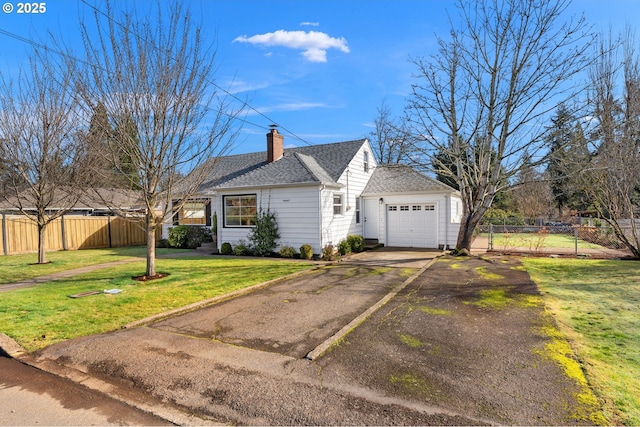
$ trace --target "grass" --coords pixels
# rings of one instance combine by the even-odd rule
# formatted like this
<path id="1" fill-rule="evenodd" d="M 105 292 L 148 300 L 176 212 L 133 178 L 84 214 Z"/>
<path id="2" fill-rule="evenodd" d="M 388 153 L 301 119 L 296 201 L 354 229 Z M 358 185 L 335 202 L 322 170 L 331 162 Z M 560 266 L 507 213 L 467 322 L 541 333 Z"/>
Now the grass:
<path id="1" fill-rule="evenodd" d="M 146 258 L 146 247 L 142 246 L 129 247 L 70 251 L 56 251 L 47 253 L 48 264 L 37 264 L 37 254 L 27 254 L 4 256 L 0 256 L 0 285 L 46 275 L 75 268 L 121 260 L 133 257 Z M 157 256 L 170 253 L 185 252 L 183 250 L 157 248 Z"/>
<path id="2" fill-rule="evenodd" d="M 493 238 L 493 244 L 494 248 L 507 248 L 524 247 L 533 249 L 537 249 L 542 247 L 547 248 L 560 248 L 575 249 L 575 237 L 563 234 L 549 234 L 527 233 L 494 233 Z M 604 249 L 599 245 L 591 243 L 578 239 L 578 249 Z"/>
<path id="3" fill-rule="evenodd" d="M 0 330 L 14 339 L 28 351 L 34 351 L 63 340 L 115 330 L 128 323 L 168 310 L 213 297 L 309 268 L 311 264 L 271 259 L 237 258 L 187 257 L 189 258 L 157 259 L 157 271 L 171 273 L 167 278 L 145 282 L 134 281 L 130 277 L 144 273 L 145 260 L 99 270 L 71 278 L 4 293 L 0 299 Z M 113 288 L 122 289 L 122 293 L 114 295 L 101 294 L 76 299 L 68 298 L 69 295 L 91 290 L 104 290 Z"/>
<path id="4" fill-rule="evenodd" d="M 552 259 L 538 258 L 523 260 L 524 265 L 541 291 L 562 332 L 566 336 L 577 353 L 587 378 L 603 405 L 605 414 L 610 424 L 640 425 L 640 263 L 632 261 Z"/>

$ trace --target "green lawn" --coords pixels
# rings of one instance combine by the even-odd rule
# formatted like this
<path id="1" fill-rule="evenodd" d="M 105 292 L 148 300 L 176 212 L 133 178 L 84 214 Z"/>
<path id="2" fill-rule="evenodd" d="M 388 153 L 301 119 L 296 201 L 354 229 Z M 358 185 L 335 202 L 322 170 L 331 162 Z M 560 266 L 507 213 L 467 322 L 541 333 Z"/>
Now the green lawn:
<path id="1" fill-rule="evenodd" d="M 55 251 L 47 253 L 48 263 L 37 265 L 37 254 L 28 254 L 0 256 L 0 285 L 46 275 L 66 270 L 92 265 L 116 261 L 133 257 L 146 258 L 146 247 L 141 246 L 116 248 L 66 251 Z M 184 252 L 184 250 L 174 249 L 165 249 L 157 248 L 157 255 Z"/>
<path id="2" fill-rule="evenodd" d="M 145 269 L 145 260 L 96 271 L 68 279 L 3 293 L 0 298 L 0 331 L 12 337 L 28 351 L 33 351 L 66 339 L 119 329 L 125 324 L 159 313 L 309 268 L 312 264 L 276 259 L 191 257 L 167 259 L 157 259 L 157 271 L 171 273 L 168 277 L 147 282 L 132 281 L 132 276 L 143 274 Z M 111 295 L 102 294 L 73 299 L 69 295 L 91 290 L 105 290 L 114 288 L 123 289 L 122 293 Z M 4 263 L 0 268 L 0 273 L 6 271 Z M 81 254 L 83 250 L 71 254 Z"/>
<path id="3" fill-rule="evenodd" d="M 562 248 L 575 249 L 575 240 L 573 236 L 562 234 L 549 234 L 527 233 L 493 233 L 493 244 L 495 249 L 522 247 L 529 248 L 533 250 L 540 248 Z M 604 249 L 599 245 L 591 243 L 578 239 L 578 249 Z"/>
<path id="4" fill-rule="evenodd" d="M 539 287 L 551 312 L 576 351 L 590 383 L 603 403 L 605 412 L 611 424 L 640 425 L 640 263 L 636 261 L 589 260 L 530 258 L 523 260 L 525 267 Z"/>

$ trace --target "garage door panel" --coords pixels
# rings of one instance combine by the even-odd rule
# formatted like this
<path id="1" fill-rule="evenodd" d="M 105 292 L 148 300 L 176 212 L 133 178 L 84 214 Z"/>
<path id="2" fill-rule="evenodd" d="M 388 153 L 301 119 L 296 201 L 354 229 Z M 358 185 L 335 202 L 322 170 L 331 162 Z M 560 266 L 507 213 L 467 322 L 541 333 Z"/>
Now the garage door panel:
<path id="1" fill-rule="evenodd" d="M 396 204 L 387 206 L 387 241 L 389 246 L 435 248 L 438 246 L 437 237 L 437 212 L 435 204 Z"/>

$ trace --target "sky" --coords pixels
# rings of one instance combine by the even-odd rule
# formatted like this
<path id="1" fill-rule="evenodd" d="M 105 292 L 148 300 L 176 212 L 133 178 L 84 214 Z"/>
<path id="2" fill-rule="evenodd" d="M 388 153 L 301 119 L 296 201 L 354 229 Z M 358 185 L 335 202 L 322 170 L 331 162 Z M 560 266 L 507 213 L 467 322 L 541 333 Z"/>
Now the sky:
<path id="1" fill-rule="evenodd" d="M 233 154 L 266 151 L 266 134 L 271 124 L 277 124 L 285 139 L 285 147 L 321 144 L 369 137 L 379 108 L 384 101 L 396 116 L 400 116 L 410 94 L 416 68 L 410 59 L 430 56 L 437 51 L 436 35 L 446 38 L 450 26 L 449 16 L 456 17 L 454 1 L 441 0 L 184 0 L 217 50 L 216 83 L 234 96 L 247 102 L 241 133 L 233 148 Z M 40 2 L 27 13 L 27 7 L 16 1 L 0 0 L 0 71 L 10 75 L 23 63 L 31 46 L 24 40 L 31 40 L 46 44 L 48 31 L 60 37 L 71 46 L 78 43 L 79 20 L 93 13 L 91 6 L 104 10 L 105 2 L 101 0 L 51 0 Z M 640 0 L 574 0 L 566 14 L 566 19 L 583 14 L 596 31 L 621 31 L 627 24 L 636 24 L 640 16 Z M 143 5 L 147 0 L 137 0 L 135 5 Z M 127 7 L 127 0 L 115 3 Z"/>

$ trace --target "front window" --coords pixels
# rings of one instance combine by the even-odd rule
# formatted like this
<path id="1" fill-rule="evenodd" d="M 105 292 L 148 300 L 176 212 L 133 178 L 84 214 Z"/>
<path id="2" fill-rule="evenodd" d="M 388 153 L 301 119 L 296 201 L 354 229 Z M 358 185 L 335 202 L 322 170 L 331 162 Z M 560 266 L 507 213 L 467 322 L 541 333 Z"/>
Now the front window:
<path id="1" fill-rule="evenodd" d="M 224 196 L 224 227 L 248 227 L 256 224 L 257 204 L 257 197 L 254 193 L 248 195 L 228 196 Z"/>
<path id="2" fill-rule="evenodd" d="M 190 199 L 185 201 L 177 200 L 172 201 L 174 206 L 180 206 L 179 210 L 174 211 L 173 221 L 173 225 L 196 225 L 211 226 L 211 205 L 209 199 Z"/>
<path id="3" fill-rule="evenodd" d="M 369 155 L 367 151 L 364 151 L 363 156 L 364 168 L 364 172 L 368 172 L 369 170 Z"/>
<path id="4" fill-rule="evenodd" d="M 180 224 L 189 224 L 206 225 L 206 203 L 199 201 L 189 201 L 184 203 L 181 211 L 180 218 Z"/>
<path id="5" fill-rule="evenodd" d="M 357 224 L 361 223 L 360 222 L 360 198 L 356 198 L 355 203 L 356 203 L 355 207 L 356 223 Z"/>
<path id="6" fill-rule="evenodd" d="M 337 215 L 342 215 L 343 213 L 343 198 L 342 194 L 334 194 L 333 197 L 333 210 L 334 216 Z"/>

